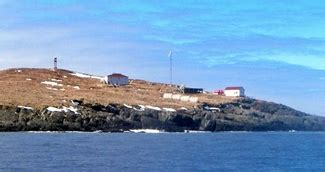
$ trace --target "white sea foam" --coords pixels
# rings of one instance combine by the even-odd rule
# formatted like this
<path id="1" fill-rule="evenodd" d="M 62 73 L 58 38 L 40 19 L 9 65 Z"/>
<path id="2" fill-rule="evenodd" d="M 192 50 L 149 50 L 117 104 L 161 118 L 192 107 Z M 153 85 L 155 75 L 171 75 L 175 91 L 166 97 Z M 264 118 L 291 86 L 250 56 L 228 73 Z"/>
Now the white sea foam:
<path id="1" fill-rule="evenodd" d="M 27 131 L 27 133 L 41 134 L 50 134 L 61 133 L 65 133 L 62 131 Z"/>
<path id="2" fill-rule="evenodd" d="M 65 134 L 63 133 L 72 134 L 93 134 L 102 133 L 107 133 L 105 132 L 101 131 L 103 130 L 97 130 L 95 131 L 27 131 L 27 133 L 40 134 L 55 134 L 60 133 L 63 134 L 61 133 Z M 110 132 L 106 132 L 108 133 Z"/>
<path id="3" fill-rule="evenodd" d="M 132 129 L 134 130 L 130 130 L 130 132 L 135 133 L 148 133 L 152 134 L 161 133 L 165 133 L 165 131 L 154 129 Z"/>
<path id="4" fill-rule="evenodd" d="M 185 130 L 184 133 L 212 133 L 209 131 L 205 131 L 191 130 Z"/>

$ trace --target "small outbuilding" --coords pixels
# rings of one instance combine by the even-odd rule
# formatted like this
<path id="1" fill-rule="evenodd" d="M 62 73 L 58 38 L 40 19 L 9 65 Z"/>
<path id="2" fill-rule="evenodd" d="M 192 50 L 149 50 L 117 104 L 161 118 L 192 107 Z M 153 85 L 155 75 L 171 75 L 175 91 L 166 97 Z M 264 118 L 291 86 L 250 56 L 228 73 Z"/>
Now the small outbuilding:
<path id="1" fill-rule="evenodd" d="M 128 76 L 123 75 L 123 74 L 118 73 L 114 73 L 110 75 L 109 75 L 104 78 L 105 83 L 108 84 L 115 85 L 119 86 L 128 85 L 129 81 L 129 80 Z"/>
<path id="2" fill-rule="evenodd" d="M 224 90 L 215 90 L 213 93 L 213 94 L 220 95 L 224 95 Z"/>
<path id="3" fill-rule="evenodd" d="M 203 89 L 201 88 L 194 88 L 184 87 L 183 91 L 184 93 L 193 94 L 203 93 Z"/>
<path id="4" fill-rule="evenodd" d="M 244 97 L 245 95 L 245 89 L 242 87 L 226 87 L 224 91 L 224 95 L 226 96 L 233 97 Z"/>

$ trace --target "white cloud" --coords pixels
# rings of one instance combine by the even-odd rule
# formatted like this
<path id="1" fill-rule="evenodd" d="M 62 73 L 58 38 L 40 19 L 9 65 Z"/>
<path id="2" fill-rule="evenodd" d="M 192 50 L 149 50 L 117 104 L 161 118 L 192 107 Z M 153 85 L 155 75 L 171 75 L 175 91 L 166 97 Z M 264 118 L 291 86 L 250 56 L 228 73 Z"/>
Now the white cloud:
<path id="1" fill-rule="evenodd" d="M 289 64 L 302 66 L 318 70 L 325 70 L 325 58 L 313 55 L 309 55 L 293 54 L 289 54 L 282 53 L 282 54 L 273 55 L 271 56 L 266 55 L 262 57 L 269 60 L 272 60 L 287 63 Z"/>

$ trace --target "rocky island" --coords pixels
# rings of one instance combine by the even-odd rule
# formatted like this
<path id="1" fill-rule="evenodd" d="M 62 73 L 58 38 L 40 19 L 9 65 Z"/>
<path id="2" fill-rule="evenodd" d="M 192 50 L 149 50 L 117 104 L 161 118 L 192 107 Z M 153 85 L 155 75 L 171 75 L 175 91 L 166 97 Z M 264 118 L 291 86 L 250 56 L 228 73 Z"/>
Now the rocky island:
<path id="1" fill-rule="evenodd" d="M 178 91 L 165 84 L 148 82 L 140 80 L 131 80 L 129 85 L 121 87 L 108 86 L 100 82 L 100 77 L 72 72 L 67 70 L 29 69 L 9 69 L 0 72 L 0 131 L 86 131 L 123 132 L 138 129 L 152 129 L 170 132 L 199 131 L 288 131 L 292 130 L 301 131 L 325 131 L 325 118 L 304 113 L 280 104 L 249 98 L 232 98 L 208 93 L 197 95 L 200 102 L 194 103 L 162 99 L 164 93 Z"/>

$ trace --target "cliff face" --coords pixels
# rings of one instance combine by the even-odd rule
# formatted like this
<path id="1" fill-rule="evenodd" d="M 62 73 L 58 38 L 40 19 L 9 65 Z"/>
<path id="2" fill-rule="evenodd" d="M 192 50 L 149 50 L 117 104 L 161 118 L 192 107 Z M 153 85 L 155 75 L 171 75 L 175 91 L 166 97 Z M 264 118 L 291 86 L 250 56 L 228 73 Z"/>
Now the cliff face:
<path id="1" fill-rule="evenodd" d="M 202 104 L 193 110 L 179 110 L 175 111 L 157 110 L 137 106 L 129 107 L 117 104 L 102 105 L 98 104 L 82 104 L 77 107 L 78 111 L 76 112 L 68 110 L 64 111 L 51 111 L 47 108 L 40 110 L 27 109 L 22 107 L 0 106 L 0 131 L 90 131 L 101 130 L 105 132 L 118 132 L 127 131 L 133 129 L 155 129 L 164 130 L 170 132 L 183 132 L 184 130 L 219 131 L 286 131 L 290 130 L 305 131 L 318 131 L 325 130 L 325 118 L 306 114 L 285 106 L 273 103 L 251 99 L 244 99 L 231 103 L 219 104 L 215 105 L 209 104 Z"/>

